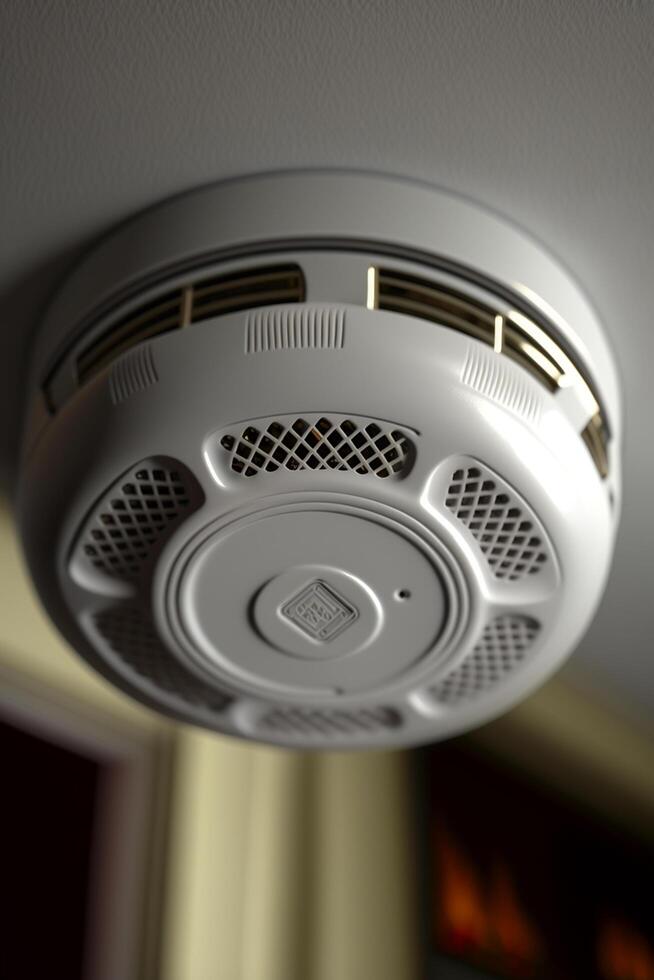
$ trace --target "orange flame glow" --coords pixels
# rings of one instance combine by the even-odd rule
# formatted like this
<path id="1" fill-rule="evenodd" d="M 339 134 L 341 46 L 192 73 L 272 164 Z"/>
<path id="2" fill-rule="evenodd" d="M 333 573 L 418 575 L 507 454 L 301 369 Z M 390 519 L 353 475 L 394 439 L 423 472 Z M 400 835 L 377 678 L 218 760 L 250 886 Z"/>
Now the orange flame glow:
<path id="1" fill-rule="evenodd" d="M 484 882 L 465 854 L 452 837 L 440 827 L 437 834 L 437 855 L 439 874 L 439 931 L 442 941 L 450 951 L 456 953 L 469 952 L 498 958 L 516 968 L 537 965 L 542 961 L 543 945 L 539 933 L 520 903 L 515 885 L 505 863 L 497 862 L 489 883 Z"/>
<path id="2" fill-rule="evenodd" d="M 644 937 L 628 924 L 617 919 L 609 919 L 604 922 L 599 934 L 597 950 L 598 965 L 602 976 L 606 980 L 654 980 L 654 950 Z"/>
<path id="3" fill-rule="evenodd" d="M 542 953 L 542 945 L 538 932 L 520 905 L 514 883 L 505 864 L 499 862 L 494 869 L 489 906 L 489 917 L 500 947 L 504 953 L 519 960 L 530 962 L 538 962 Z"/>
<path id="4" fill-rule="evenodd" d="M 445 831 L 440 831 L 437 838 L 440 870 L 440 907 L 442 931 L 452 945 L 460 949 L 471 946 L 481 950 L 487 946 L 489 938 L 489 925 L 481 883 L 473 867 Z"/>

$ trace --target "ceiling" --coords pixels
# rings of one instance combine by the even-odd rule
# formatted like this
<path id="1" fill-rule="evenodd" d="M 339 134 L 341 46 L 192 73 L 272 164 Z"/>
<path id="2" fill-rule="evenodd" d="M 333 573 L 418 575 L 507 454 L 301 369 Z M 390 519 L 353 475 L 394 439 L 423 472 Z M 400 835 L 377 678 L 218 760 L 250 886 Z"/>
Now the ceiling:
<path id="1" fill-rule="evenodd" d="M 652 439 L 654 334 L 654 3 L 623 0 L 358 0 L 156 0 L 6 0 L 0 6 L 0 216 L 0 358 L 4 382 L 0 389 L 0 462 L 7 487 L 14 471 L 26 356 L 41 311 L 61 275 L 90 243 L 119 221 L 166 197 L 224 177 L 273 169 L 332 166 L 369 169 L 415 177 L 466 195 L 504 214 L 541 241 L 573 272 L 595 303 L 615 347 L 624 385 L 627 430 L 624 511 L 613 575 L 601 609 L 568 673 L 576 682 L 593 685 L 643 717 L 654 712 L 654 625 L 652 611 L 654 448 Z"/>

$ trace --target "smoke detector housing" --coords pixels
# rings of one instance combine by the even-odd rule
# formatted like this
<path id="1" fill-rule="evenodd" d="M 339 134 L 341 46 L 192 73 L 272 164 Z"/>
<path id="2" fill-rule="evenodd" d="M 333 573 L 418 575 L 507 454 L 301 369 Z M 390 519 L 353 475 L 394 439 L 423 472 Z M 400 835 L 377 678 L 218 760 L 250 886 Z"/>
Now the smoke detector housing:
<path id="1" fill-rule="evenodd" d="M 74 648 L 123 691 L 174 717 L 233 735 L 296 747 L 400 746 L 438 739 L 479 725 L 525 697 L 567 657 L 594 616 L 610 567 L 620 501 L 620 397 L 611 353 L 593 310 L 571 277 L 539 246 L 506 222 L 466 201 L 413 183 L 359 173 L 271 175 L 226 183 L 173 200 L 134 219 L 99 244 L 66 281 L 42 324 L 33 359 L 19 492 L 20 527 L 31 573 L 51 618 Z"/>

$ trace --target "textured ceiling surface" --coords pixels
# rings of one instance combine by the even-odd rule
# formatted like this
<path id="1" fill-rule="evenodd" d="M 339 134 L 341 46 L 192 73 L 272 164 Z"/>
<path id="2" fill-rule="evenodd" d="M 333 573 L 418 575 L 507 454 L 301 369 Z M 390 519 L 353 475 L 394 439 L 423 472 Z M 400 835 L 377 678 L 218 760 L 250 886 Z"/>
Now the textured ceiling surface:
<path id="1" fill-rule="evenodd" d="M 613 575 L 600 611 L 574 662 L 592 682 L 621 696 L 637 710 L 654 712 L 654 630 L 652 610 L 654 451 L 652 438 L 654 333 L 654 3 L 622 0 L 350 0 L 231 0 L 5 0 L 0 6 L 0 355 L 0 456 L 6 481 L 14 466 L 26 352 L 40 312 L 60 276 L 92 241 L 129 215 L 166 197 L 223 177 L 288 167 L 353 167 L 412 176 L 461 193 L 504 214 L 543 242 L 572 271 L 595 302 L 615 348 L 624 382 L 627 432 L 624 514 Z"/>

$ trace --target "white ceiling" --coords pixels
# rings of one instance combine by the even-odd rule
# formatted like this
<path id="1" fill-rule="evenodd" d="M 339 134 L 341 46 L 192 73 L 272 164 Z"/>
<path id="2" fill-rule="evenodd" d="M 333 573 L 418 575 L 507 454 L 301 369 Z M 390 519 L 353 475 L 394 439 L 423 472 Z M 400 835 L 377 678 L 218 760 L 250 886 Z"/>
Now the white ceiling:
<path id="1" fill-rule="evenodd" d="M 598 617 L 574 662 L 575 671 L 644 713 L 654 714 L 654 520 L 651 507 L 654 484 L 653 410 L 654 311 L 654 5 L 646 0 L 329 0 L 53 0 L 5 0 L 0 6 L 0 357 L 4 382 L 0 389 L 0 456 L 6 480 L 12 477 L 23 387 L 20 374 L 38 315 L 61 274 L 89 243 L 130 214 L 170 195 L 226 176 L 287 167 L 328 166 L 365 168 L 416 177 L 465 194 L 501 212 L 543 241 L 574 273 L 595 302 L 615 347 L 624 382 L 627 427 L 624 514 L 613 577 Z"/>

